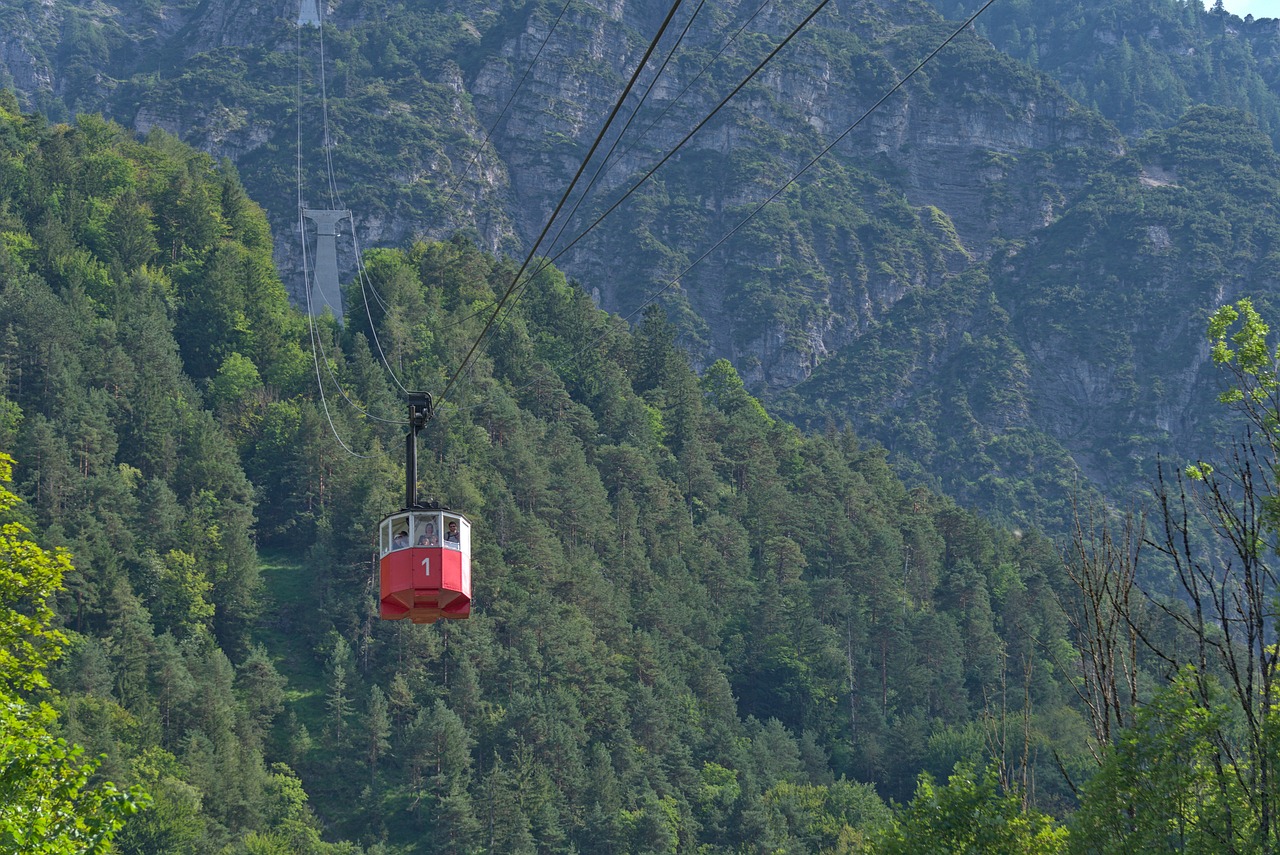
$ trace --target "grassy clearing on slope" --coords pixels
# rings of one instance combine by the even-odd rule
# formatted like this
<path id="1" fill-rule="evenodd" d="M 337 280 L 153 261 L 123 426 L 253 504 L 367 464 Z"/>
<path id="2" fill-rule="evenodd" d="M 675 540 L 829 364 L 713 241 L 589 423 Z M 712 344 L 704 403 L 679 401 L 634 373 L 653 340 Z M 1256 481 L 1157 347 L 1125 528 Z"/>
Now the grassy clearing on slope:
<path id="1" fill-rule="evenodd" d="M 260 554 L 264 598 L 262 614 L 255 632 L 255 641 L 266 646 L 277 669 L 287 680 L 286 705 L 314 735 L 323 726 L 324 706 L 324 665 L 315 657 L 307 634 L 300 631 L 299 623 L 306 612 L 308 598 L 314 595 L 314 580 L 300 557 L 286 550 Z"/>

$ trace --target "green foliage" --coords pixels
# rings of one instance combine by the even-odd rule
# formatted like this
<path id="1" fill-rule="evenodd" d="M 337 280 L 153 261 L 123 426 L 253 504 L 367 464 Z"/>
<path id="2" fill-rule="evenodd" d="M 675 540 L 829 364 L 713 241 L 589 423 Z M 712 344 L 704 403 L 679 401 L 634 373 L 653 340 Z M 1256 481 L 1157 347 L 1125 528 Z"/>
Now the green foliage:
<path id="1" fill-rule="evenodd" d="M 5 307 L 3 397 L 6 437 L 32 454 L 17 471 L 19 488 L 32 499 L 30 522 L 48 542 L 64 547 L 20 574 L 0 572 L 12 604 L 1 631 L 4 677 L 25 692 L 42 690 L 44 666 L 63 643 L 53 618 L 75 629 L 69 662 L 54 671 L 62 736 L 52 732 L 52 707 L 6 706 L 6 722 L 25 739 L 21 752 L 7 754 L 10 786 L 37 781 L 13 801 L 16 810 L 33 798 L 81 800 L 86 823 L 77 829 L 74 811 L 51 808 L 13 833 L 79 836 L 89 850 L 104 844 L 137 800 L 124 793 L 81 784 L 103 778 L 145 785 L 155 798 L 117 837 L 124 851 L 202 852 L 227 845 L 251 832 L 273 830 L 258 803 L 273 782 L 262 761 L 283 704 L 279 673 L 246 643 L 257 605 L 257 559 L 252 541 L 253 495 L 233 438 L 252 453 L 260 439 L 262 409 L 298 392 L 301 323 L 272 270 L 265 220 L 231 175 L 160 133 L 141 144 L 101 119 L 85 118 L 75 127 L 53 127 L 6 112 L 0 134 L 0 163 L 13 180 L 3 186 L 8 248 L 0 291 Z M 189 371 L 199 371 L 204 354 L 222 354 L 219 342 L 181 352 L 173 330 L 190 330 L 192 312 L 223 304 L 235 308 L 208 332 L 232 344 L 207 388 L 223 424 L 205 410 Z M 18 531 L 7 503 L 5 540 L 23 561 L 39 553 Z M 54 589 L 73 552 L 78 567 L 55 598 L 35 593 Z M 81 763 L 72 741 L 104 759 Z M 238 672 L 214 643 L 223 644 L 243 666 Z M 314 851 L 322 851 L 317 830 L 308 824 Z M 28 839 L 17 851 L 37 851 Z"/>
<path id="2" fill-rule="evenodd" d="M 1162 851 L 1201 853 L 1251 850 L 1251 828 L 1229 819 L 1246 815 L 1243 793 L 1233 787 L 1223 792 L 1213 766 L 1218 759 L 1214 742 L 1229 712 L 1221 695 L 1205 703 L 1188 674 L 1183 672 L 1139 709 L 1135 726 L 1125 731 L 1098 774 L 1088 782 L 1079 811 L 1071 819 L 1071 848 L 1072 852 L 1111 853 Z M 1230 785 L 1235 776 L 1221 778 Z"/>
<path id="3" fill-rule="evenodd" d="M 892 813 L 869 785 L 852 783 L 844 779 L 827 785 L 799 785 L 788 782 L 779 783 L 764 794 L 763 803 L 770 816 L 766 831 L 772 846 L 789 850 L 819 853 L 844 853 L 872 851 L 871 842 L 893 823 Z"/>
<path id="4" fill-rule="evenodd" d="M 153 609 L 155 618 L 164 625 L 169 626 L 177 637 L 200 636 L 209 632 L 215 608 L 209 600 L 213 587 L 212 583 L 198 567 L 194 555 L 180 550 L 170 550 L 163 558 L 153 557 L 157 593 Z"/>
<path id="5" fill-rule="evenodd" d="M 4 736 L 0 744 L 0 833 L 0 852 L 27 855 L 73 855 L 108 852 L 112 838 L 130 816 L 149 801 L 139 788 L 123 793 L 112 784 L 91 782 L 98 763 L 82 759 L 83 750 L 49 734 L 54 720 L 49 708 L 32 708 L 15 700 L 6 691 L 0 721 Z"/>
<path id="6" fill-rule="evenodd" d="M 1233 407 L 1255 421 L 1269 440 L 1280 426 L 1280 413 L 1275 406 L 1280 385 L 1276 370 L 1277 361 L 1280 351 L 1273 351 L 1268 342 L 1269 326 L 1253 306 L 1252 300 L 1244 297 L 1235 306 L 1223 305 L 1210 318 L 1207 331 L 1214 363 L 1228 370 L 1234 382 L 1218 396 L 1220 401 Z M 1201 462 L 1195 469 L 1196 480 L 1205 480 L 1212 472 L 1212 466 Z M 1228 331 L 1238 323 L 1239 328 L 1228 339 Z"/>
<path id="7" fill-rule="evenodd" d="M 541 271 L 423 433 L 420 493 L 466 509 L 475 522 L 476 612 L 468 622 L 422 628 L 375 620 L 368 549 L 377 520 L 399 502 L 401 413 L 378 351 L 406 386 L 439 390 L 476 336 L 514 269 L 462 240 L 370 253 L 368 271 L 382 299 L 338 327 L 320 322 L 324 377 L 383 422 L 364 418 L 338 395 L 321 404 L 296 366 L 309 332 L 271 274 L 255 213 L 228 174 L 159 133 L 139 144 L 100 124 L 51 130 L 11 116 L 4 156 L 43 183 L 6 201 L 15 218 L 0 289 L 8 312 L 0 345 L 25 464 L 17 473 L 41 535 L 74 553 L 79 567 L 55 611 L 74 634 L 70 663 L 58 672 L 68 735 L 100 754 L 111 778 L 146 785 L 156 798 L 119 837 L 125 851 L 354 851 L 357 845 L 385 851 L 736 851 L 762 840 L 815 849 L 861 846 L 886 818 L 881 796 L 907 798 L 920 769 L 939 755 L 933 735 L 961 731 L 993 696 L 1001 647 L 1018 648 L 1042 675 L 1030 705 L 1052 711 L 1070 696 L 1039 651 L 1063 643 L 1053 595 L 1044 580 L 1058 559 L 893 476 L 882 453 L 841 430 L 809 437 L 769 415 L 728 362 L 695 376 L 661 312 L 630 331 L 553 268 Z M 112 255 L 100 208 L 128 199 L 135 227 L 148 215 L 158 252 L 136 266 Z M 91 150 L 118 160 L 98 185 L 80 161 Z M 274 549 L 267 587 L 261 586 L 257 543 Z M 1036 741 L 1072 751 L 1050 728 L 1035 730 Z M 361 456 L 337 449 L 332 431 Z"/>
<path id="8" fill-rule="evenodd" d="M 52 734 L 57 718 L 48 703 L 28 701 L 30 691 L 49 688 L 44 670 L 60 654 L 64 636 L 50 625 L 53 615 L 48 601 L 61 586 L 63 573 L 72 569 L 65 552 L 50 553 L 31 541 L 28 528 L 10 520 L 0 532 L 0 664 L 0 852 L 38 855 L 87 854 L 108 852 L 113 837 L 129 817 L 148 802 L 146 794 L 136 787 L 125 793 L 109 782 L 92 781 L 99 762 L 83 759 L 84 749 Z M 13 458 L 0 452 L 0 515 L 10 518 L 19 500 L 8 488 L 12 475 Z"/>
<path id="9" fill-rule="evenodd" d="M 1150 0 L 1080 4 L 1071 0 L 999 3 L 983 14 L 978 26 L 999 48 L 1056 78 L 1084 104 L 1094 106 L 1130 135 L 1174 124 L 1193 104 L 1215 104 L 1246 110 L 1256 116 L 1273 139 L 1280 135 L 1280 94 L 1275 90 L 1273 53 L 1277 35 L 1263 20 L 1239 19 L 1224 11 L 1209 11 L 1213 4 L 1175 0 Z M 935 0 L 934 5 L 950 18 L 962 20 L 982 5 L 971 0 Z"/>
<path id="10" fill-rule="evenodd" d="M 48 553 L 29 539 L 30 529 L 12 519 L 19 500 L 6 486 L 12 479 L 13 458 L 0 452 L 0 519 L 6 519 L 0 531 L 0 681 L 11 692 L 15 690 L 29 691 L 49 687 L 44 673 L 50 662 L 61 655 L 65 636 L 51 625 L 54 614 L 49 601 L 54 592 L 62 587 L 63 576 L 72 569 L 69 558 L 64 552 Z"/>
<path id="11" fill-rule="evenodd" d="M 922 775 L 912 801 L 906 806 L 893 829 L 875 842 L 874 851 L 888 855 L 911 853 L 994 853 L 1036 855 L 1066 852 L 1067 830 L 1049 817 L 1034 811 L 1027 811 L 1018 793 L 1001 791 L 994 769 L 979 771 L 960 764 L 944 786 L 938 786 L 929 775 Z"/>
<path id="12" fill-rule="evenodd" d="M 1227 375 L 1232 392 L 1219 397 L 1243 423 L 1243 433 L 1217 467 L 1200 461 L 1185 469 L 1186 481 L 1161 476 L 1156 496 L 1161 531 L 1149 541 L 1173 568 L 1172 594 L 1158 600 L 1165 625 L 1143 635 L 1154 651 L 1178 674 L 1147 706 L 1107 763 L 1079 818 L 1083 840 L 1136 842 L 1140 846 L 1167 845 L 1190 851 L 1265 851 L 1276 847 L 1280 790 L 1275 784 L 1277 764 L 1275 678 L 1280 671 L 1280 650 L 1270 641 L 1277 591 L 1274 565 L 1278 524 L 1274 475 L 1280 468 L 1276 430 L 1280 422 L 1274 353 L 1267 339 L 1270 328 L 1248 298 L 1214 311 L 1206 327 L 1216 365 Z M 1154 770 L 1139 784 L 1132 778 L 1139 768 Z"/>
<path id="13" fill-rule="evenodd" d="M 711 365 L 702 378 L 703 389 L 713 405 L 730 416 L 739 416 L 757 421 L 766 426 L 773 426 L 773 421 L 758 401 L 749 396 L 739 375 L 728 360 L 720 359 Z"/>

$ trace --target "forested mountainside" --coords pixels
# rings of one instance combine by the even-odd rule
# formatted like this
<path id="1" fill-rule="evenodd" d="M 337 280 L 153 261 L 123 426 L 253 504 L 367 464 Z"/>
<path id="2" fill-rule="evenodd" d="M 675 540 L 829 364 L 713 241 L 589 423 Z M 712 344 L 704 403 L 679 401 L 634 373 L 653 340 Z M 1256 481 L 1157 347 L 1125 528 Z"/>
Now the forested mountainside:
<path id="1" fill-rule="evenodd" d="M 1066 0 L 1013 0 L 994 4 L 982 17 L 979 28 L 1001 50 L 1055 77 L 1080 103 L 1094 107 L 1130 136 L 1170 126 L 1195 104 L 1233 107 L 1251 113 L 1273 140 L 1280 138 L 1280 20 L 1240 18 L 1210 3 L 1139 0 L 1135 2 L 1080 3 Z M 964 18 L 982 4 L 969 0 L 934 0 L 933 5 L 950 18 Z"/>
<path id="2" fill-rule="evenodd" d="M 627 327 L 551 266 L 540 271 L 424 431 L 422 490 L 473 517 L 475 611 L 469 621 L 425 626 L 378 620 L 372 548 L 377 519 L 397 506 L 401 485 L 399 387 L 440 389 L 475 340 L 515 269 L 462 238 L 368 253 L 368 312 L 310 323 L 291 307 L 271 264 L 268 224 L 233 170 L 158 130 L 141 139 L 99 117 L 52 125 L 0 97 L 0 444 L 18 459 L 9 491 L 10 457 L 0 457 L 0 787 L 0 852 L 72 852 L 174 853 L 671 852 L 977 852 L 1270 851 L 1280 844 L 1280 741 L 1274 738 L 1280 654 L 1270 642 L 1276 591 L 1274 503 L 1280 380 L 1266 322 L 1247 299 L 1213 314 L 1207 342 L 1220 369 L 1258 442 L 1165 474 L 1148 523 L 1082 507 L 1074 536 L 1057 546 L 1034 530 L 1004 530 L 892 473 L 883 450 L 834 425 L 808 435 L 769 414 L 725 359 L 695 375 L 660 310 Z M 1141 152 L 1189 185 L 1225 168 L 1247 187 L 1266 145 L 1213 164 L 1195 160 L 1196 134 L 1231 117 L 1208 114 Z"/>
<path id="3" fill-rule="evenodd" d="M 353 1 L 330 7 L 325 49 L 331 149 L 323 146 L 319 39 L 314 29 L 295 28 L 296 8 L 209 4 L 137 10 L 129 2 L 85 12 L 57 3 L 45 14 L 61 41 L 43 40 L 50 85 L 29 94 L 35 107 L 103 111 L 140 131 L 159 126 L 218 156 L 231 156 L 274 222 L 278 260 L 291 278 L 299 268 L 294 177 L 298 124 L 302 120 L 308 202 L 331 200 L 321 163 L 332 157 L 343 205 L 353 208 L 365 244 L 474 229 L 492 250 L 526 245 L 537 235 L 660 22 L 662 7 L 635 4 L 563 4 L 376 5 Z M 1015 236 L 1048 217 L 1080 178 L 1079 169 L 1037 170 L 1032 184 L 1019 166 L 1021 153 L 1081 149 L 1099 156 L 1120 150 L 1116 132 L 1054 85 L 966 33 L 902 94 L 841 144 L 786 196 L 667 292 L 667 302 L 698 365 L 729 357 L 755 389 L 789 387 L 911 289 L 936 284 L 999 234 Z M 833 5 L 819 16 L 640 193 L 561 261 L 570 274 L 594 282 L 607 309 L 629 311 L 666 284 L 826 146 L 952 30 L 923 2 Z M 561 249 L 691 129 L 804 17 L 805 10 L 737 2 L 675 19 L 663 56 L 682 27 L 680 46 L 642 106 L 638 92 L 626 107 L 638 116 L 593 190 L 565 227 Z M 33 52 L 34 27 L 13 37 Z"/>
<path id="4" fill-rule="evenodd" d="M 1058 525 L 1067 513 L 1061 498 L 1081 475 L 1117 495 L 1150 478 L 1150 460 L 1202 447 L 1216 435 L 1204 378 L 1205 352 L 1184 335 L 1166 343 L 1144 378 L 1120 336 L 1097 348 L 1099 322 L 1122 334 L 1120 322 L 1078 310 L 1113 306 L 1116 288 L 1155 294 L 1160 328 L 1197 330 L 1218 299 L 1248 292 L 1267 302 L 1265 206 L 1226 204 L 1213 181 L 1179 182 L 1148 169 L 1131 195 L 1173 197 L 1187 228 L 1148 210 L 1139 226 L 1167 264 L 1157 278 L 1129 265 L 1136 249 L 1110 238 L 1052 251 L 1086 212 L 1113 207 L 1115 181 L 1129 181 L 1142 133 L 1166 134 L 1201 104 L 1244 110 L 1273 141 L 1278 129 L 1276 22 L 1244 20 L 1183 0 L 1110 0 L 1101 4 L 998 2 L 903 88 L 723 245 L 711 249 L 979 7 L 974 2 L 837 2 L 825 7 L 752 83 L 610 217 L 557 260 L 604 308 L 637 318 L 642 302 L 656 294 L 697 370 L 728 357 L 751 390 L 800 423 L 821 426 L 830 416 L 883 443 L 905 476 L 1019 521 Z M 265 206 L 275 230 L 275 264 L 292 286 L 301 280 L 294 166 L 301 139 L 304 203 L 353 208 L 360 246 L 401 246 L 414 238 L 467 234 L 489 251 L 518 253 L 534 239 L 666 10 L 640 3 L 477 3 L 421 6 L 353 0 L 328 4 L 325 32 L 296 27 L 297 4 L 107 3 L 84 7 L 57 0 L 35 7 L 9 3 L 0 62 L 23 102 L 58 118 L 99 110 L 141 133 L 158 127 L 236 165 L 250 196 Z M 680 10 L 657 56 L 621 115 L 636 116 L 549 254 L 557 253 L 677 142 L 802 19 L 806 9 L 732 3 L 699 12 Z M 1030 298 L 1052 268 L 1057 288 L 1089 295 L 1069 304 Z M 1132 394 L 1146 384 L 1180 391 L 1178 400 L 1146 408 Z M 1196 139 L 1207 147 L 1236 145 L 1243 117 Z M 342 263 L 351 270 L 356 243 L 342 240 Z M 1063 310 L 1045 327 L 1043 305 Z"/>
<path id="5" fill-rule="evenodd" d="M 1052 758 L 1085 772 L 1084 721 L 1057 658 L 1069 650 L 1060 555 L 1043 537 L 998 530 L 932 492 L 905 489 L 876 448 L 839 429 L 810 437 L 768 415 L 725 361 L 696 377 L 659 312 L 628 331 L 553 269 L 543 270 L 424 435 L 423 489 L 474 518 L 476 612 L 469 622 L 425 627 L 377 620 L 370 545 L 378 518 L 398 504 L 402 475 L 399 395 L 374 353 L 376 343 L 408 388 L 439 386 L 470 344 L 513 269 L 462 240 L 370 253 L 370 280 L 389 310 L 318 325 L 319 363 L 312 364 L 306 319 L 290 308 L 271 266 L 267 222 L 232 170 L 157 130 L 142 141 L 98 118 L 67 126 L 19 115 L 11 98 L 0 113 L 1 446 L 13 450 L 24 517 L 45 546 L 65 548 L 74 566 L 54 604 L 69 650 L 52 671 L 61 734 L 104 758 L 99 777 L 148 790 L 152 801 L 116 837 L 119 852 L 743 851 L 764 847 L 814 852 L 869 841 L 892 824 L 885 798 L 909 799 L 922 769 L 945 777 L 959 759 L 979 770 L 994 756 L 1006 782 L 1024 773 L 1041 808 L 1065 811 L 1073 799 Z M 957 787 L 984 794 L 993 810 L 1022 810 L 980 774 L 962 772 Z"/>
<path id="6" fill-rule="evenodd" d="M 661 298 L 697 368 L 726 356 L 756 392 L 787 390 L 873 326 L 906 294 L 932 289 L 986 256 L 993 240 L 1010 240 L 1047 221 L 1122 147 L 1114 127 L 1072 101 L 1052 80 L 1001 55 L 973 33 L 963 34 L 902 92 L 813 167 L 796 185 L 696 267 L 683 271 L 855 120 L 897 79 L 954 30 L 923 2 L 832 4 L 628 203 L 559 261 L 564 270 L 587 282 L 603 307 L 628 313 L 680 276 Z M 301 119 L 306 202 L 352 207 L 364 246 L 467 231 L 489 250 L 513 250 L 536 235 L 663 13 L 643 4 L 570 4 L 561 18 L 559 3 L 414 7 L 353 1 L 329 6 L 324 50 L 331 147 L 325 149 L 320 103 L 320 40 L 314 28 L 296 29 L 293 6 L 105 4 L 85 9 L 57 2 L 38 11 L 12 7 L 5 63 L 20 96 L 56 117 L 99 109 L 141 132 L 159 126 L 216 155 L 232 157 L 254 198 L 268 208 L 275 228 L 277 265 L 295 280 L 299 266 L 293 162 Z M 688 31 L 642 106 L 634 95 L 625 112 L 642 107 L 614 157 L 565 230 L 562 247 L 667 151 L 803 18 L 804 10 L 731 3 L 691 19 L 687 10 L 672 25 Z M 321 162 L 332 157 L 341 201 L 326 190 Z"/>
<path id="7" fill-rule="evenodd" d="M 919 464 L 919 476 L 940 475 L 958 498 L 995 508 L 1015 496 L 1003 509 L 1041 507 L 1046 514 L 1076 467 L 1099 482 L 1141 483 L 1152 477 L 1157 453 L 1188 460 L 1226 438 L 1214 400 L 1223 381 L 1210 363 L 1203 328 L 1212 308 L 1249 295 L 1267 312 L 1277 305 L 1276 253 L 1280 250 L 1280 225 L 1271 202 L 1280 190 L 1280 161 L 1270 140 L 1245 113 L 1199 106 L 1168 130 L 1152 132 L 1131 144 L 1126 157 L 1092 178 L 1087 193 L 1031 239 L 1011 244 L 994 255 L 988 266 L 902 300 L 884 324 L 823 365 L 795 389 L 795 413 L 849 413 L 857 423 L 868 423 L 904 458 Z"/>

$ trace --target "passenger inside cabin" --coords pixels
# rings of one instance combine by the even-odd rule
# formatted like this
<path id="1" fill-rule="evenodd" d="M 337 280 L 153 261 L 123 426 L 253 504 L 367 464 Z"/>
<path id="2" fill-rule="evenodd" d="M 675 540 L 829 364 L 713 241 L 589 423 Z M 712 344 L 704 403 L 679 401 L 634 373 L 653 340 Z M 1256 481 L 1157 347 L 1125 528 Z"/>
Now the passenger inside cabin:
<path id="1" fill-rule="evenodd" d="M 460 544 L 460 537 L 458 527 L 458 523 L 455 521 L 450 521 L 447 526 L 447 530 L 444 539 L 446 543 L 456 544 Z"/>
<path id="2" fill-rule="evenodd" d="M 401 549 L 409 546 L 409 539 L 407 530 L 400 530 L 395 535 L 392 541 L 392 549 Z"/>
<path id="3" fill-rule="evenodd" d="M 425 530 L 420 536 L 416 545 L 419 547 L 437 547 L 440 545 L 439 538 L 434 523 L 426 523 Z"/>

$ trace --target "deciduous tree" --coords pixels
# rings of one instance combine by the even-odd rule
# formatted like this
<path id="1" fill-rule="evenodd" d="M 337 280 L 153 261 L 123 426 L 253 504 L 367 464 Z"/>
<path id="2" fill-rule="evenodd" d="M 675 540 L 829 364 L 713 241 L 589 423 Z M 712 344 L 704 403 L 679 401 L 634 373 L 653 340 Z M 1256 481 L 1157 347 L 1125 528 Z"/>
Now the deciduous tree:
<path id="1" fill-rule="evenodd" d="M 108 851 L 113 836 L 147 798 L 139 789 L 124 793 L 111 783 L 91 783 L 98 762 L 84 759 L 82 749 L 52 735 L 56 714 L 47 702 L 30 702 L 31 693 L 50 689 L 44 670 L 61 652 L 65 636 L 52 627 L 53 613 L 48 602 L 71 565 L 66 553 L 45 551 L 30 539 L 29 530 L 12 520 L 0 526 L 0 854 L 9 855 L 89 855 Z M 11 518 L 18 498 L 4 486 L 11 480 L 13 460 L 0 452 L 0 518 Z"/>

